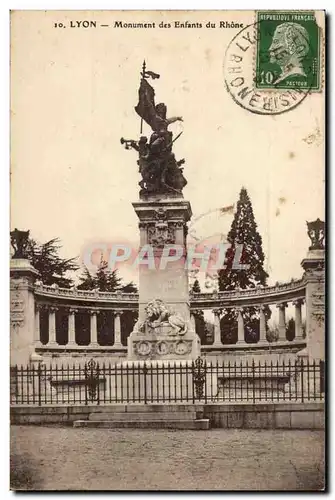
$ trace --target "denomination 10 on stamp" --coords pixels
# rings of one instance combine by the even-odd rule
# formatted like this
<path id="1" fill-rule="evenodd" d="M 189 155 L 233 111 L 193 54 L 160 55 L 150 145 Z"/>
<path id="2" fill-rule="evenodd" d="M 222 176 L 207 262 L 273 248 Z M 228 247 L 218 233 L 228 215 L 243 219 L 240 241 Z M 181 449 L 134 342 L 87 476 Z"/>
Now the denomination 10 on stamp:
<path id="1" fill-rule="evenodd" d="M 257 13 L 257 26 L 258 32 L 257 41 L 255 86 L 259 89 L 308 89 L 308 91 L 320 91 L 320 69 L 321 65 L 320 46 L 320 29 L 316 22 L 314 13 L 310 11 L 305 12 L 299 11 L 262 11 Z"/>

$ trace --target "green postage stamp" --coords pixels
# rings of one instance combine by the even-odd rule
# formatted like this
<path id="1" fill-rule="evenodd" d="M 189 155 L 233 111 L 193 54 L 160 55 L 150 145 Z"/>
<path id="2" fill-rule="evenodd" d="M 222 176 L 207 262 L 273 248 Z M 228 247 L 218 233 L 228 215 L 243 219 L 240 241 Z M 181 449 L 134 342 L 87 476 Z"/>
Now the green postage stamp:
<path id="1" fill-rule="evenodd" d="M 320 29 L 316 22 L 314 13 L 310 11 L 262 11 L 257 13 L 257 23 L 258 27 L 255 82 L 258 89 L 296 89 L 315 91 L 320 90 L 321 68 L 320 39 Z"/>

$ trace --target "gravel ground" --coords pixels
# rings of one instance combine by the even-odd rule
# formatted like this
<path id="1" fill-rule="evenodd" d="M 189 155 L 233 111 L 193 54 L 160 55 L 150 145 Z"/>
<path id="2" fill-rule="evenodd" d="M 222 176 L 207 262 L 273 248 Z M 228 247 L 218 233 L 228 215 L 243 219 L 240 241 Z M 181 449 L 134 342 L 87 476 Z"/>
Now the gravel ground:
<path id="1" fill-rule="evenodd" d="M 11 426 L 11 488 L 29 490 L 320 490 L 324 486 L 324 433 L 320 431 L 214 429 L 209 431 L 191 431 L 119 429 L 76 429 L 68 427 Z"/>

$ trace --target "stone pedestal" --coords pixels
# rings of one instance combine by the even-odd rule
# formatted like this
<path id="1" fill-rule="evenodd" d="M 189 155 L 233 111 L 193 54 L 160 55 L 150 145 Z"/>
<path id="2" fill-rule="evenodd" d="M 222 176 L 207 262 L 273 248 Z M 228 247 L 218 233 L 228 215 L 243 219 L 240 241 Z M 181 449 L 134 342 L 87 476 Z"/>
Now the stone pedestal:
<path id="1" fill-rule="evenodd" d="M 35 304 L 33 288 L 34 281 L 38 273 L 31 265 L 27 259 L 12 259 L 10 262 L 10 326 L 11 366 L 18 364 L 27 365 L 31 360 L 31 356 L 34 355 L 34 349 L 36 338 L 35 332 L 36 328 L 35 319 Z"/>
<path id="2" fill-rule="evenodd" d="M 190 203 L 181 198 L 163 198 L 136 202 L 132 204 L 139 219 L 140 238 L 139 265 L 139 319 L 133 331 L 128 339 L 128 360 L 162 359 L 169 360 L 189 360 L 196 359 L 200 354 L 200 341 L 190 320 L 188 271 L 185 264 L 187 257 L 186 249 L 187 223 L 192 215 Z M 152 317 L 148 317 L 147 305 L 152 303 Z"/>
<path id="3" fill-rule="evenodd" d="M 191 322 L 188 322 L 186 334 L 180 335 L 174 333 L 172 327 L 167 323 L 163 323 L 153 331 L 141 332 L 134 330 L 128 339 L 128 360 L 156 360 L 160 359 L 171 360 L 175 360 L 179 359 L 186 360 L 192 360 L 197 358 L 200 354 L 200 340 L 195 331 L 191 329 Z"/>
<path id="4" fill-rule="evenodd" d="M 311 359 L 325 359 L 325 352 L 324 348 L 325 344 L 325 253 L 323 249 L 315 249 L 309 251 L 307 256 L 302 262 L 302 266 L 305 271 L 304 278 L 306 282 L 306 349 L 298 354 L 301 356 L 305 356 Z"/>

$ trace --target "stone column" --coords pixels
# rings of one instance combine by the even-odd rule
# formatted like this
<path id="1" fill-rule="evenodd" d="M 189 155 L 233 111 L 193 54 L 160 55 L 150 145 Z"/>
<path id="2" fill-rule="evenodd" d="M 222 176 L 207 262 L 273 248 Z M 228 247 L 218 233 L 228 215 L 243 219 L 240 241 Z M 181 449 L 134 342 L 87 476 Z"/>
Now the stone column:
<path id="1" fill-rule="evenodd" d="M 305 294 L 306 328 L 306 348 L 297 355 L 307 356 L 311 360 L 325 360 L 325 253 L 324 240 L 326 235 L 324 222 L 319 219 L 311 222 L 307 222 L 308 236 L 312 240 L 306 258 L 300 263 L 305 271 L 303 277 L 306 284 Z"/>
<path id="2" fill-rule="evenodd" d="M 68 328 L 68 346 L 72 346 L 76 345 L 75 330 L 75 314 L 77 311 L 77 309 L 71 308 L 69 309 Z"/>
<path id="3" fill-rule="evenodd" d="M 196 331 L 195 314 L 193 310 L 190 314 L 190 317 L 191 327 L 193 331 Z"/>
<path id="4" fill-rule="evenodd" d="M 302 326 L 302 317 L 301 308 L 303 301 L 302 299 L 298 299 L 292 302 L 292 303 L 295 307 L 295 340 L 299 341 L 303 340 L 303 338 L 302 333 L 303 335 Z"/>
<path id="5" fill-rule="evenodd" d="M 10 262 L 10 362 L 12 366 L 17 365 L 26 365 L 30 362 L 31 356 L 34 354 L 36 329 L 34 283 L 38 273 L 31 265 L 27 259 L 16 258 L 12 258 Z"/>
<path id="6" fill-rule="evenodd" d="M 245 343 L 244 332 L 244 325 L 243 312 L 243 308 L 239 308 L 237 309 L 238 313 L 238 338 L 237 342 L 238 344 L 243 343 Z"/>
<path id="7" fill-rule="evenodd" d="M 213 309 L 214 319 L 214 341 L 213 345 L 218 346 L 222 346 L 221 336 L 220 319 L 221 309 Z"/>
<path id="8" fill-rule="evenodd" d="M 57 308 L 52 306 L 53 307 L 49 307 L 49 340 L 48 345 L 49 347 L 56 346 L 58 345 L 56 341 L 56 312 Z"/>
<path id="9" fill-rule="evenodd" d="M 122 347 L 121 338 L 121 316 L 123 312 L 121 311 L 115 311 L 114 318 L 114 342 L 113 347 Z"/>
<path id="10" fill-rule="evenodd" d="M 180 315 L 186 323 L 190 324 L 189 268 L 192 260 L 199 257 L 199 253 L 188 252 L 189 263 L 185 266 L 186 248 L 187 224 L 192 215 L 190 203 L 182 198 L 171 198 L 167 196 L 158 197 L 154 193 L 147 198 L 134 202 L 133 206 L 139 220 L 141 248 L 135 262 L 139 267 L 139 323 L 145 322 L 147 318 L 146 308 L 149 302 L 159 299 L 175 314 Z M 161 352 L 150 350 L 156 341 L 149 332 L 150 328 L 147 323 L 141 331 L 134 329 L 127 342 L 128 348 L 128 360 L 163 359 L 170 359 L 195 360 L 200 354 L 200 340 L 191 327 L 184 332 L 182 344 L 175 345 L 172 341 L 170 327 L 165 324 L 158 326 L 160 340 L 166 341 L 168 348 L 164 346 Z M 118 342 L 118 326 L 119 318 L 115 317 L 115 347 Z M 157 267 L 159 257 L 164 258 Z"/>
<path id="11" fill-rule="evenodd" d="M 34 340 L 34 346 L 37 347 L 41 345 L 40 336 L 40 314 L 41 306 L 40 304 L 36 304 L 35 309 L 35 321 Z"/>
<path id="12" fill-rule="evenodd" d="M 97 335 L 98 337 L 97 322 L 97 315 L 99 311 L 93 308 L 90 312 L 91 316 L 90 317 L 90 346 L 92 347 L 96 347 L 99 345 Z"/>
<path id="13" fill-rule="evenodd" d="M 278 323 L 279 337 L 278 341 L 286 342 L 286 329 L 285 310 L 286 306 L 287 308 L 287 304 L 288 303 L 285 302 L 277 304 L 277 307 L 279 311 L 279 321 Z"/>
<path id="14" fill-rule="evenodd" d="M 259 327 L 260 329 L 259 342 L 263 343 L 267 342 L 266 333 L 266 325 L 265 310 L 265 306 L 261 305 L 259 308 L 260 320 Z"/>
<path id="15" fill-rule="evenodd" d="M 172 201 L 164 197 L 153 204 L 153 200 L 142 200 L 132 204 L 139 219 L 140 237 L 140 246 L 150 245 L 150 254 L 158 258 L 163 254 L 165 246 L 170 244 L 185 248 L 186 240 L 186 223 L 190 220 L 192 213 L 189 201 L 177 198 Z M 189 321 L 190 316 L 189 303 L 188 270 L 184 263 L 185 255 L 179 255 L 178 259 L 169 261 L 158 270 L 156 266 L 139 265 L 139 321 L 145 321 L 146 317 L 145 308 L 148 302 L 159 298 L 174 311 Z"/>

